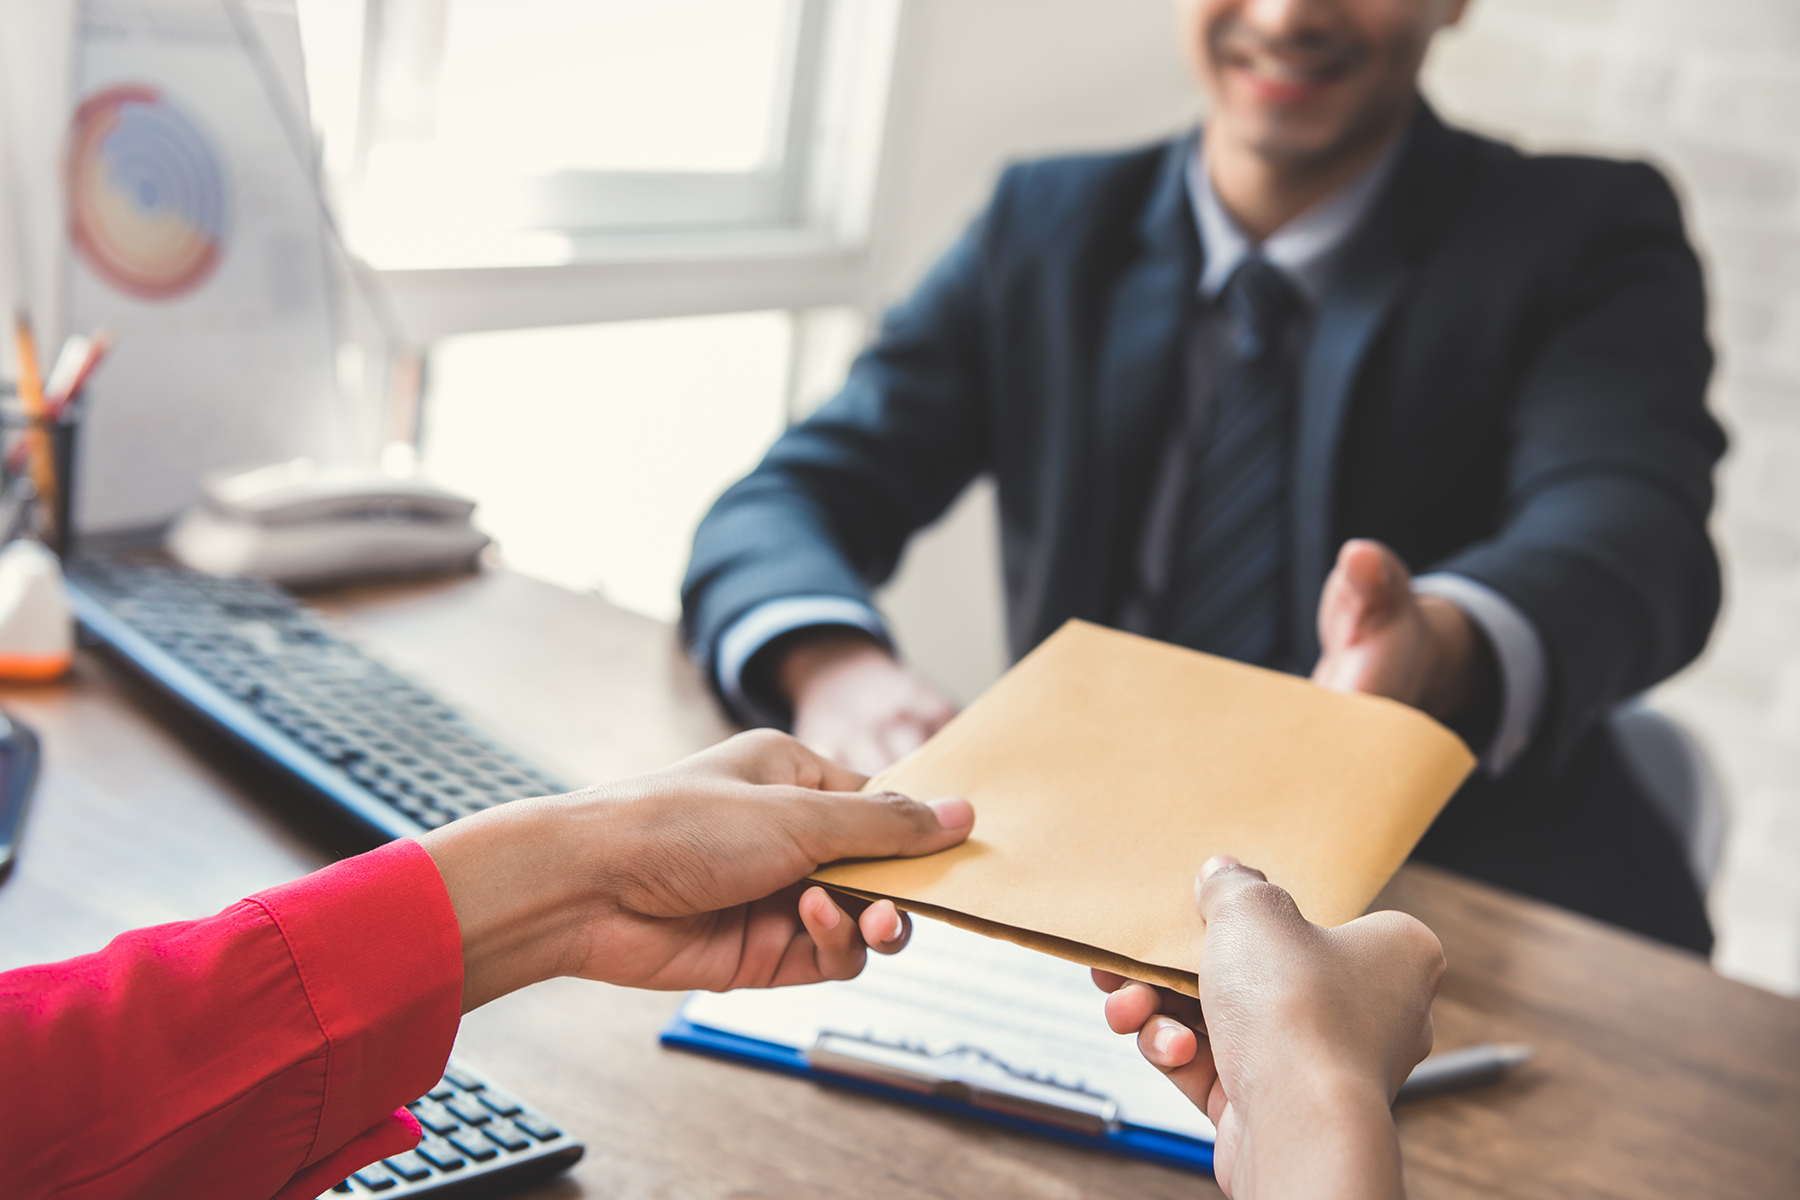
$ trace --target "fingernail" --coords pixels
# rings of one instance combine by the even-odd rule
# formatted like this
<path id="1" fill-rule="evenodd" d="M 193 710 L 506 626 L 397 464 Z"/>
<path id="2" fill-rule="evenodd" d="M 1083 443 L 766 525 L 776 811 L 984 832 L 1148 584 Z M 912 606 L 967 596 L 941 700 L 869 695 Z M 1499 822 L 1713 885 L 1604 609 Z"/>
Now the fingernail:
<path id="1" fill-rule="evenodd" d="M 1153 1047 L 1158 1054 L 1165 1057 L 1172 1055 L 1173 1044 L 1177 1035 L 1177 1030 L 1174 1024 L 1166 1021 L 1161 1023 L 1153 1038 Z"/>
<path id="2" fill-rule="evenodd" d="M 936 816 L 941 827 L 949 829 L 958 829 L 972 825 L 974 818 L 973 807 L 966 798 L 951 796 L 931 801 L 928 805 Z"/>
<path id="3" fill-rule="evenodd" d="M 1201 882 L 1205 881 L 1218 871 L 1228 867 L 1241 865 L 1240 861 L 1229 855 L 1217 855 L 1210 858 L 1203 864 L 1200 875 Z"/>
<path id="4" fill-rule="evenodd" d="M 840 923 L 842 914 L 834 902 L 830 900 L 829 895 L 821 891 L 822 900 L 814 903 L 820 905 L 818 921 L 828 931 L 836 929 Z"/>

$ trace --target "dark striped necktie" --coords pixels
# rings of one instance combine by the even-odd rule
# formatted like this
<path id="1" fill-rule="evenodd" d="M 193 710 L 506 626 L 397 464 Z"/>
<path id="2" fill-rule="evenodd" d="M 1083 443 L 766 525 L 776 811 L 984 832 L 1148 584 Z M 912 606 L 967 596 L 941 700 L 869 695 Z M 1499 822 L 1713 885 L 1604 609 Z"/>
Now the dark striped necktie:
<path id="1" fill-rule="evenodd" d="M 1207 652 L 1262 665 L 1282 665 L 1287 644 L 1288 518 L 1296 386 L 1294 365 L 1288 352 L 1289 331 L 1302 306 L 1300 295 L 1282 272 L 1260 257 L 1249 257 L 1236 269 L 1220 294 L 1232 323 L 1231 351 L 1204 430 L 1190 454 L 1186 486 L 1159 623 L 1169 640 Z"/>

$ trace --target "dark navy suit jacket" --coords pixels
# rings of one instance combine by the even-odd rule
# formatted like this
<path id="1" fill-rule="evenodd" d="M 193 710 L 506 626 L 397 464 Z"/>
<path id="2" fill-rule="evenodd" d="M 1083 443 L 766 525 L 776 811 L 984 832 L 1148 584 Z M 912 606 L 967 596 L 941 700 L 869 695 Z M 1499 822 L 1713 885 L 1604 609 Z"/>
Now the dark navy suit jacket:
<path id="1" fill-rule="evenodd" d="M 1530 750 L 1500 780 L 1472 779 L 1426 836 L 1421 856 L 1673 941 L 1704 948 L 1711 936 L 1677 844 L 1628 779 L 1601 720 L 1612 706 L 1686 665 L 1702 649 L 1720 602 L 1719 569 L 1705 528 L 1723 435 L 1703 404 L 1710 368 L 1702 277 L 1669 185 L 1651 166 L 1581 157 L 1534 156 L 1444 125 L 1422 103 L 1405 152 L 1370 216 L 1348 244 L 1318 309 L 1303 373 L 1292 495 L 1292 635 L 1307 663 L 1317 658 L 1317 603 L 1338 547 L 1349 536 L 1383 540 L 1416 571 L 1457 571 L 1507 596 L 1538 628 L 1550 666 L 1549 696 Z M 723 631 L 760 603 L 796 594 L 864 598 L 893 571 L 906 542 L 984 471 L 996 479 L 1010 648 L 1020 656 L 1070 617 L 1113 622 L 1132 570 L 1159 450 L 1175 428 L 1182 387 L 1181 346 L 1201 260 L 1183 172 L 1192 139 L 1127 152 L 1026 163 L 1006 171 L 987 210 L 885 322 L 837 397 L 780 439 L 753 473 L 726 492 L 700 527 L 684 592 L 685 628 L 698 658 L 709 667 Z"/>

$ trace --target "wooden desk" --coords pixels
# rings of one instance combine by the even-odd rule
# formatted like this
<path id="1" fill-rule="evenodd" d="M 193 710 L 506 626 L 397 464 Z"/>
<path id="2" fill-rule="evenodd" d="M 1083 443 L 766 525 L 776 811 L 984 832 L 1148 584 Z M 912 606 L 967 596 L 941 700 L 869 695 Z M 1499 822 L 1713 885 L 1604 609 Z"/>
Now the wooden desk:
<path id="1" fill-rule="evenodd" d="M 1414 1197 L 1800 1197 L 1800 1004 L 1716 977 L 1701 960 L 1432 870 L 1413 867 L 1397 878 L 1385 901 L 1419 915 L 1443 937 L 1451 965 L 1436 1011 L 1440 1049 L 1486 1040 L 1529 1040 L 1541 1051 L 1535 1063 L 1497 1087 L 1403 1106 L 1399 1119 Z M 971 1125 L 657 1047 L 656 1034 L 677 998 L 562 980 L 507 997 L 466 1019 L 458 1050 L 565 1122 L 591 1149 L 571 1177 L 535 1193 L 544 1197 L 1170 1198 L 1219 1194 L 1208 1179 Z M 84 652 L 74 678 L 56 686 L 0 690 L 0 700 L 44 735 L 48 765 L 14 878 L 0 890 L 0 968 L 82 953 L 128 927 L 204 914 L 361 847 L 333 822 L 294 808 L 285 787 L 100 657 Z M 450 584 L 341 593 L 323 601 L 375 649 L 572 782 L 651 769 L 728 733 L 667 627 L 516 576 L 496 573 Z"/>

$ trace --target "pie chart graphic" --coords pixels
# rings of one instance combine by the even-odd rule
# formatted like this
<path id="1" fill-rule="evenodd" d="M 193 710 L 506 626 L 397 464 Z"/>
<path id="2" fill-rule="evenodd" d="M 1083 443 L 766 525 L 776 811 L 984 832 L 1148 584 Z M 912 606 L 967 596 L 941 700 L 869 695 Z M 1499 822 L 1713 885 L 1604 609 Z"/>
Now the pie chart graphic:
<path id="1" fill-rule="evenodd" d="M 122 85 L 99 91 L 80 104 L 72 124 L 66 168 L 70 238 L 79 255 L 96 274 L 121 292 L 146 300 L 171 300 L 197 289 L 215 271 L 224 251 L 227 202 L 224 174 L 211 142 L 197 122 L 152 85 Z"/>

